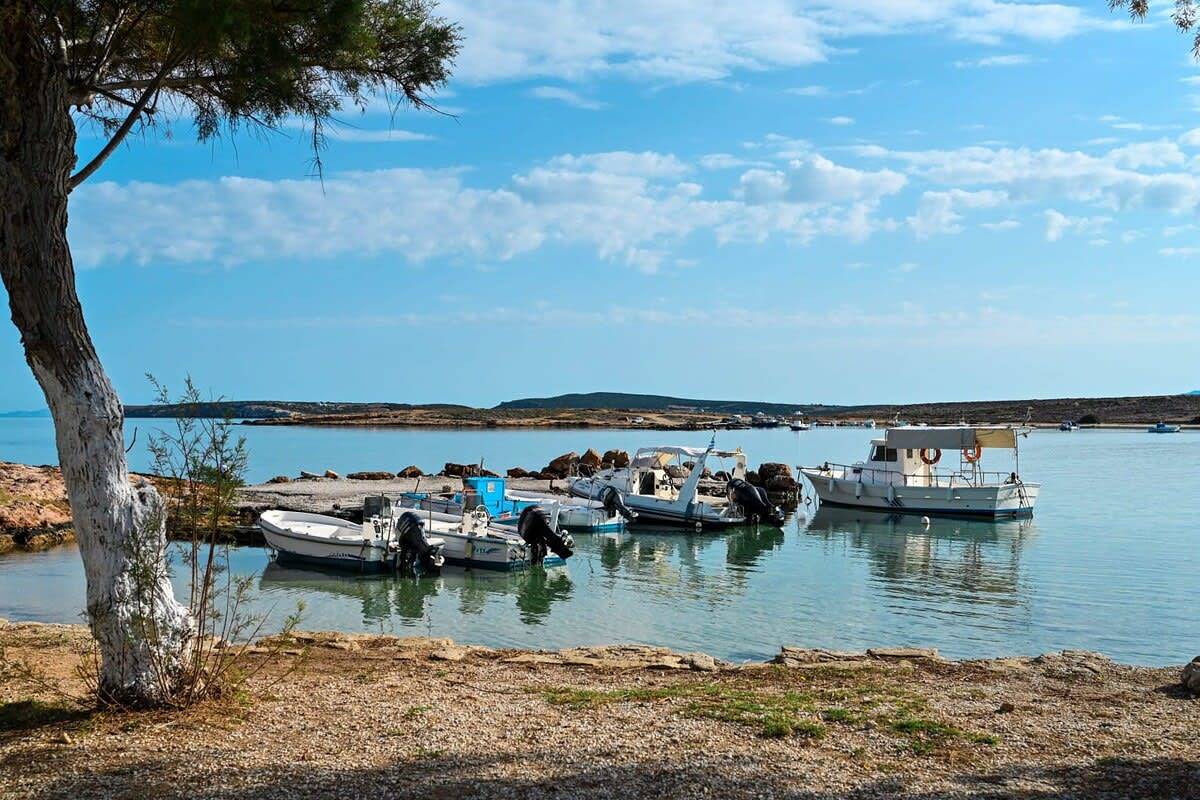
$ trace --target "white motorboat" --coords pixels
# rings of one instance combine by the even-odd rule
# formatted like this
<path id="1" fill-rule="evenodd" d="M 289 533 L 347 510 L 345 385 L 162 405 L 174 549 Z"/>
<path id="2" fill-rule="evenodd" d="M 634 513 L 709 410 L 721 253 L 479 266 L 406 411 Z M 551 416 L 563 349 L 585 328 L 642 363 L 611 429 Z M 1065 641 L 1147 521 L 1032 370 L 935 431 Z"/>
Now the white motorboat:
<path id="1" fill-rule="evenodd" d="M 1178 433 L 1181 429 L 1181 425 L 1173 425 L 1160 421 L 1155 425 L 1148 428 L 1148 432 L 1153 433 Z"/>
<path id="2" fill-rule="evenodd" d="M 1066 432 L 1072 432 L 1078 430 L 1080 426 L 1076 422 L 1069 420 L 1065 420 L 1060 423 L 1059 430 Z"/>
<path id="3" fill-rule="evenodd" d="M 560 529 L 591 532 L 611 532 L 623 529 L 624 521 L 632 512 L 623 508 L 610 496 L 594 501 L 557 495 L 547 492 L 510 490 L 505 479 L 501 477 L 472 477 L 464 479 L 464 491 L 443 494 L 414 492 L 404 493 L 400 502 L 406 506 L 460 516 L 480 506 L 485 507 L 493 523 L 516 523 L 523 509 L 533 505 L 556 506 L 557 522 Z"/>
<path id="4" fill-rule="evenodd" d="M 444 560 L 442 540 L 429 537 L 415 514 L 394 515 L 389 507 L 369 516 L 365 515 L 363 525 L 327 515 L 281 510 L 268 510 L 260 516 L 259 525 L 268 546 L 278 559 L 314 563 L 359 571 L 414 570 L 418 565 L 425 570 L 440 568 Z"/>
<path id="5" fill-rule="evenodd" d="M 628 467 L 603 469 L 592 476 L 573 479 L 568 490 L 573 496 L 602 501 L 608 491 L 614 491 L 626 507 L 637 514 L 636 523 L 687 527 L 697 529 L 730 527 L 762 522 L 779 527 L 783 525 L 783 513 L 770 503 L 764 491 L 745 482 L 746 458 L 740 449 L 729 451 L 717 450 L 712 442 L 706 449 L 672 446 L 639 448 Z M 734 463 L 723 497 L 700 493 L 700 482 L 709 458 L 732 459 Z"/>
<path id="6" fill-rule="evenodd" d="M 852 465 L 830 464 L 801 468 L 801 474 L 809 481 L 822 504 L 910 513 L 996 517 L 1032 515 L 1041 484 L 1025 482 L 1018 474 L 1019 460 L 1018 437 L 1030 431 L 1009 426 L 908 426 L 887 429 L 883 438 L 872 439 L 869 459 Z M 1008 449 L 1014 452 L 1014 469 L 1010 472 L 984 472 L 980 463 L 984 450 L 994 448 Z M 957 455 L 957 467 L 938 469 L 944 451 Z"/>
<path id="7" fill-rule="evenodd" d="M 449 513 L 425 508 L 413 511 L 428 530 L 443 542 L 443 553 L 446 563 L 469 567 L 505 570 L 518 569 L 536 565 L 548 567 L 562 565 L 573 553 L 574 542 L 569 534 L 558 532 L 557 508 L 548 504 L 526 507 L 517 519 L 503 523 L 493 520 L 485 507 L 479 506 L 464 514 Z"/>

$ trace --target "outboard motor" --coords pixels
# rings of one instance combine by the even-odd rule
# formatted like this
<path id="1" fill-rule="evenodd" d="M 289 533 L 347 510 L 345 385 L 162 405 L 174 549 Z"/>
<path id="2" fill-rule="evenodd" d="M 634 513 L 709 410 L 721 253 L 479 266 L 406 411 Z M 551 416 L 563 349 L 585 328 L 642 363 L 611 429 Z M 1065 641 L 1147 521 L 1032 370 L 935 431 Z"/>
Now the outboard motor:
<path id="1" fill-rule="evenodd" d="M 743 479 L 731 479 L 727 485 L 727 494 L 731 502 L 736 503 L 741 509 L 747 519 L 764 522 L 782 528 L 784 524 L 784 517 L 782 512 L 777 506 L 772 506 L 766 493 L 762 488 L 753 486 Z"/>
<path id="2" fill-rule="evenodd" d="M 396 531 L 399 549 L 397 567 L 400 571 L 411 574 L 416 572 L 419 564 L 422 571 L 432 571 L 442 567 L 444 560 L 441 545 L 434 545 L 429 542 L 423 523 L 419 516 L 413 512 L 405 512 L 396 523 Z"/>
<path id="3" fill-rule="evenodd" d="M 600 499 L 606 512 L 611 516 L 618 514 L 626 520 L 631 521 L 637 517 L 637 513 L 628 507 L 625 502 L 621 493 L 611 486 L 608 486 L 601 492 Z"/>
<path id="4" fill-rule="evenodd" d="M 561 534 L 552 527 L 548 513 L 542 507 L 534 505 L 525 508 L 521 513 L 518 523 L 518 532 L 529 547 L 531 564 L 542 564 L 548 551 L 551 551 L 563 559 L 573 556 L 573 541 L 569 534 Z"/>

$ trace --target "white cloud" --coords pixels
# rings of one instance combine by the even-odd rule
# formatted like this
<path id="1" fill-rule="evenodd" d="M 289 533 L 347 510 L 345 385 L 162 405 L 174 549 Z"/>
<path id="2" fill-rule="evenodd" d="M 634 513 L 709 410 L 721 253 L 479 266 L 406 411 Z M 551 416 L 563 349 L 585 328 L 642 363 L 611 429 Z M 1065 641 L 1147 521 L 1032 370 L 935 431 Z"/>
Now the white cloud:
<path id="1" fill-rule="evenodd" d="M 229 266 L 249 262 L 378 257 L 382 255 L 417 263 L 435 259 L 491 263 L 509 260 L 553 244 L 591 249 L 600 259 L 651 272 L 672 261 L 672 250 L 688 237 L 705 232 L 718 243 L 765 240 L 777 236 L 802 245 L 822 235 L 860 239 L 889 224 L 872 219 L 876 202 L 902 187 L 906 178 L 889 170 L 870 172 L 843 167 L 819 156 L 790 164 L 779 176 L 773 195 L 748 170 L 733 197 L 709 201 L 701 184 L 685 179 L 692 166 L 669 154 L 614 152 L 559 156 L 492 187 L 471 187 L 463 170 L 394 169 L 327 175 L 324 180 L 264 180 L 233 177 L 166 184 L 104 182 L 81 187 L 73 197 L 70 237 L 80 267 L 127 263 L 140 264 L 193 263 Z M 118 227 L 107 222 L 115 217 L 126 221 Z"/>
<path id="2" fill-rule="evenodd" d="M 771 166 L 770 162 L 747 159 L 725 153 L 704 154 L 698 161 L 702 168 L 710 170 L 717 170 L 737 168 L 760 167 L 767 167 Z"/>
<path id="3" fill-rule="evenodd" d="M 785 90 L 786 93 L 807 97 L 818 97 L 827 96 L 831 93 L 827 87 L 819 85 L 809 85 L 809 86 L 790 88 Z"/>
<path id="4" fill-rule="evenodd" d="M 908 217 L 906 222 L 918 239 L 924 239 L 937 234 L 948 234 L 962 232 L 960 209 L 993 207 L 1006 201 L 1008 196 L 1002 191 L 986 190 L 973 192 L 954 189 L 949 191 L 926 191 L 922 195 L 915 215 Z"/>
<path id="5" fill-rule="evenodd" d="M 998 221 L 981 223 L 979 227 L 994 231 L 1004 231 L 1019 228 L 1021 223 L 1014 219 L 1006 219 Z"/>
<path id="6" fill-rule="evenodd" d="M 545 77 L 573 80 L 599 75 L 621 75 L 644 80 L 675 82 L 724 79 L 734 72 L 806 66 L 824 60 L 839 47 L 836 41 L 853 37 L 931 33 L 972 42 L 994 44 L 1014 39 L 1057 41 L 1091 29 L 1124 27 L 1127 23 L 1066 4 L 988 0 L 942 0 L 919 4 L 904 0 L 765 0 L 752 4 L 674 0 L 578 0 L 568 3 L 547 3 L 536 0 L 443 0 L 438 12 L 462 24 L 466 43 L 456 63 L 456 79 L 474 84 Z"/>
<path id="7" fill-rule="evenodd" d="M 1032 64 L 1035 60 L 1032 56 L 1026 54 L 1008 54 L 983 57 L 975 59 L 956 60 L 954 66 L 961 69 L 974 68 L 1003 67 Z"/>
<path id="8" fill-rule="evenodd" d="M 854 118 L 847 116 L 835 116 L 828 119 L 827 121 L 831 124 L 839 126 L 846 126 L 853 125 L 855 122 Z"/>
<path id="9" fill-rule="evenodd" d="M 436 137 L 426 134 L 394 128 L 376 129 L 367 129 L 355 127 L 342 122 L 336 122 L 323 126 L 322 134 L 326 139 L 354 143 L 374 143 L 430 141 Z M 302 131 L 304 136 L 311 136 L 311 125 L 301 120 L 294 120 L 285 126 L 294 130 Z"/>
<path id="10" fill-rule="evenodd" d="M 587 98 L 572 90 L 563 87 L 545 86 L 538 86 L 529 90 L 528 94 L 534 98 L 557 101 L 573 107 L 585 110 L 599 110 L 605 108 L 607 104 Z"/>
<path id="11" fill-rule="evenodd" d="M 1005 189 L 1014 202 L 1060 202 L 1066 200 L 1114 210 L 1149 208 L 1177 213 L 1194 212 L 1200 207 L 1200 175 L 1181 169 L 1170 171 L 1150 171 L 1147 167 L 1178 166 L 1179 159 L 1173 144 L 1161 142 L 1112 150 L 1104 155 L 1092 155 L 1078 150 L 968 147 L 954 150 L 892 151 L 874 146 L 859 147 L 852 151 L 861 156 L 897 160 L 907 165 L 908 172 L 937 184 L 958 188 L 985 186 Z M 1132 169 L 1130 164 L 1138 164 L 1142 169 Z"/>
<path id="12" fill-rule="evenodd" d="M 1168 247 L 1159 249 L 1159 254 L 1168 257 L 1194 257 L 1200 255 L 1200 247 Z"/>
<path id="13" fill-rule="evenodd" d="M 1045 212 L 1046 226 L 1045 236 L 1047 241 L 1052 242 L 1059 241 L 1067 231 L 1079 234 L 1093 233 L 1106 227 L 1112 220 L 1108 217 L 1070 217 L 1054 209 L 1050 209 Z M 1092 243 L 1108 244 L 1107 240 L 1093 238 Z"/>
<path id="14" fill-rule="evenodd" d="M 907 182 L 904 176 L 891 170 L 865 171 L 838 165 L 818 154 L 789 162 L 786 169 L 778 170 L 752 169 L 742 175 L 739 184 L 739 196 L 752 204 L 787 202 L 811 206 L 818 206 L 850 202 L 876 204 L 884 197 L 899 192 Z"/>
<path id="15" fill-rule="evenodd" d="M 1200 128 L 1195 128 L 1186 132 L 1179 137 L 1179 143 L 1188 147 L 1200 147 Z"/>

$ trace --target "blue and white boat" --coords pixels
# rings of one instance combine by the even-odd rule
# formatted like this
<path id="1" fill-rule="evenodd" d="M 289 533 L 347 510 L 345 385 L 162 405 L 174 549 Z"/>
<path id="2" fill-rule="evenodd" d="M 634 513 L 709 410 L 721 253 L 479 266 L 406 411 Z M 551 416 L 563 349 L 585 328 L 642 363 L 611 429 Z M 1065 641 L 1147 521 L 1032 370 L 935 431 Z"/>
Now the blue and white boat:
<path id="1" fill-rule="evenodd" d="M 1148 433 L 1178 433 L 1181 429 L 1181 425 L 1173 425 L 1160 421 L 1155 425 L 1148 428 Z"/>
<path id="2" fill-rule="evenodd" d="M 464 491 L 448 494 L 409 492 L 402 495 L 401 502 L 410 507 L 461 516 L 477 508 L 484 508 L 493 524 L 515 525 L 524 510 L 533 506 L 556 507 L 558 526 L 562 529 L 575 532 L 608 533 L 623 530 L 626 519 L 632 519 L 637 515 L 620 504 L 618 496 L 607 500 L 578 498 L 537 491 L 508 489 L 505 477 L 471 477 L 464 479 Z"/>

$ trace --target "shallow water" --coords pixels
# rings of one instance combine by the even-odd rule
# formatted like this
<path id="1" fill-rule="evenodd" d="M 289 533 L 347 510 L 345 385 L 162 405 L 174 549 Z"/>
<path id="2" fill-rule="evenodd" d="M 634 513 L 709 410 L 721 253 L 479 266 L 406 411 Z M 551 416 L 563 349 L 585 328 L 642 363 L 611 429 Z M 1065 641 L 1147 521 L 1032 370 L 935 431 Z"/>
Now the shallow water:
<path id="1" fill-rule="evenodd" d="M 971 657 L 1077 648 L 1096 649 L 1120 661 L 1148 664 L 1180 663 L 1200 652 L 1200 629 L 1189 610 L 1200 587 L 1200 554 L 1195 527 L 1200 514 L 1200 435 L 1189 432 L 1165 436 L 1133 431 L 1038 432 L 1022 443 L 1020 473 L 1044 485 L 1034 519 L 998 523 L 935 519 L 927 530 L 917 518 L 828 509 L 790 520 L 785 530 L 758 529 L 706 535 L 635 533 L 616 536 L 577 536 L 577 555 L 565 568 L 508 575 L 455 570 L 421 580 L 335 575 L 274 565 L 263 550 L 245 547 L 231 552 L 233 571 L 254 576 L 257 609 L 273 609 L 276 621 L 305 600 L 304 628 L 427 634 L 494 646 L 557 647 L 637 640 L 734 659 L 767 658 L 782 644 L 848 649 L 880 645 L 933 645 L 952 657 Z M 413 462 L 429 470 L 447 461 L 538 467 L 562 451 L 665 443 L 705 444 L 709 434 L 598 430 L 478 431 L 278 428 L 246 427 L 253 479 L 308 470 L 398 469 Z M 74 547 L 42 553 L 0 555 L 0 618 L 76 621 L 83 606 L 83 570 Z M 741 445 L 754 465 L 765 459 L 807 464 L 861 459 L 872 432 L 858 429 L 731 431 L 717 437 L 722 446 Z M 0 420 L 0 460 L 54 463 L 52 432 L 48 420 Z M 987 453 L 988 468 L 1008 470 L 1012 462 Z M 136 466 L 146 466 L 139 446 L 130 454 Z"/>

